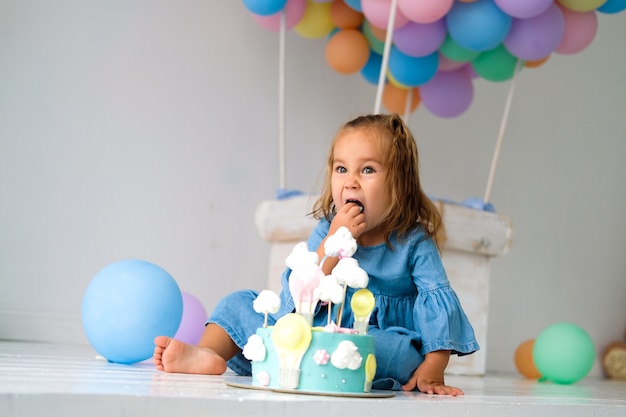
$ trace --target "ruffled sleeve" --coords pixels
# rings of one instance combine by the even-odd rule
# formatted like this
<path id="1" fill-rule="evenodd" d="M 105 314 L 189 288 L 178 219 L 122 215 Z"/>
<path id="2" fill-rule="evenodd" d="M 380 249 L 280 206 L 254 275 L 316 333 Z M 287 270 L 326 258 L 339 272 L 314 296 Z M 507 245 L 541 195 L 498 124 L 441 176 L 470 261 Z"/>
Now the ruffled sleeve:
<path id="1" fill-rule="evenodd" d="M 418 290 L 418 294 L 413 307 L 413 319 L 418 332 L 422 338 L 421 353 L 424 355 L 429 352 L 440 350 L 451 350 L 453 354 L 466 355 L 478 350 L 479 346 L 475 338 L 473 329 L 465 313 L 455 292 L 451 287 L 448 280 L 438 251 L 432 239 L 427 238 L 423 238 L 414 246 L 413 265 L 413 280 Z"/>

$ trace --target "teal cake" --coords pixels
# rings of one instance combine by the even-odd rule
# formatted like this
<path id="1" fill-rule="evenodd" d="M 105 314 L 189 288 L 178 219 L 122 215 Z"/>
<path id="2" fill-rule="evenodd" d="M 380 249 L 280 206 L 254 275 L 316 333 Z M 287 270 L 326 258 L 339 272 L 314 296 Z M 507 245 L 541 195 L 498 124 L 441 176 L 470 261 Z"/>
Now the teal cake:
<path id="1" fill-rule="evenodd" d="M 310 326 L 306 319 L 297 314 L 288 314 L 277 321 L 274 326 L 259 328 L 256 334 L 250 338 L 244 349 L 244 354 L 252 363 L 252 385 L 270 389 L 316 393 L 369 393 L 376 370 L 375 347 L 374 337 L 363 334 L 356 334 L 352 329 L 327 329 Z"/>

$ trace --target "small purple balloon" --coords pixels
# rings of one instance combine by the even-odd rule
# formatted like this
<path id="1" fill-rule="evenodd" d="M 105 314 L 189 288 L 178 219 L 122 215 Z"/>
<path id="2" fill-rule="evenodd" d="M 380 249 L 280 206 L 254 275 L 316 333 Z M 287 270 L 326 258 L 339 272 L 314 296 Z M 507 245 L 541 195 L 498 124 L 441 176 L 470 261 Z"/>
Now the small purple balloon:
<path id="1" fill-rule="evenodd" d="M 537 16 L 526 19 L 514 19 L 509 33 L 503 43 L 507 50 L 513 55 L 523 60 L 533 61 L 541 59 L 549 55 L 558 47 L 562 40 L 565 32 L 565 19 L 562 12 L 557 4 L 552 4 L 546 11 Z"/>
<path id="2" fill-rule="evenodd" d="M 446 29 L 445 20 L 442 19 L 432 23 L 424 24 L 414 22 L 410 22 L 400 28 L 394 30 L 393 37 L 393 42 L 400 51 L 407 55 L 415 57 L 423 57 L 437 51 L 442 44 L 446 37 Z"/>
<path id="3" fill-rule="evenodd" d="M 183 305 L 183 312 L 180 325 L 174 337 L 176 339 L 192 345 L 197 345 L 203 335 L 207 318 L 207 313 L 202 303 L 192 295 L 182 291 Z"/>
<path id="4" fill-rule="evenodd" d="M 513 17 L 516 18 L 524 19 L 536 16 L 547 10 L 554 2 L 554 0 L 494 0 L 495 4 L 503 11 Z"/>
<path id="5" fill-rule="evenodd" d="M 429 111 L 437 116 L 448 118 L 455 117 L 466 111 L 469 107 L 473 99 L 474 90 L 472 81 L 469 75 L 464 68 L 451 71 L 441 71 L 437 72 L 433 79 L 426 84 L 420 87 L 420 95 L 422 103 Z"/>

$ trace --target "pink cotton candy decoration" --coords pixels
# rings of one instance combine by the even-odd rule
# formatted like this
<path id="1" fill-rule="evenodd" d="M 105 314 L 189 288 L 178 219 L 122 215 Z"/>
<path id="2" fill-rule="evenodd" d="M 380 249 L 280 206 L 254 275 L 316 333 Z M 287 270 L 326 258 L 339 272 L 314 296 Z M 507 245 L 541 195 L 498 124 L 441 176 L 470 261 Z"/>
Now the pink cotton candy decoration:
<path id="1" fill-rule="evenodd" d="M 296 308 L 302 302 L 316 303 L 319 300 L 315 300 L 315 290 L 319 285 L 321 279 L 325 276 L 318 265 L 303 265 L 298 268 L 293 270 L 289 278 L 289 287 L 292 297 L 296 303 Z"/>

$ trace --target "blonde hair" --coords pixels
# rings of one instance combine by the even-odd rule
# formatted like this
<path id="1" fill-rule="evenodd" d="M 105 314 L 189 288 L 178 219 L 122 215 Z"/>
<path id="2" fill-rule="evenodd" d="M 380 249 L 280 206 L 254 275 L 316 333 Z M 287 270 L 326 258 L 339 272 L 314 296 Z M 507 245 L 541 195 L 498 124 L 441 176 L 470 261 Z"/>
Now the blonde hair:
<path id="1" fill-rule="evenodd" d="M 331 187 L 331 177 L 334 159 L 334 145 L 345 132 L 353 130 L 362 130 L 368 132 L 378 142 L 382 155 L 382 162 L 387 171 L 385 188 L 390 205 L 383 215 L 382 223 L 386 225 L 384 234 L 385 242 L 390 246 L 390 234 L 395 231 L 400 241 L 414 228 L 421 226 L 428 237 L 432 237 L 436 243 L 444 236 L 444 229 L 441 215 L 436 206 L 423 191 L 420 183 L 417 146 L 410 131 L 399 115 L 372 114 L 358 117 L 348 122 L 341 127 L 333 139 L 327 161 L 320 197 L 314 204 L 312 214 L 318 220 L 323 217 L 330 222 L 335 210 Z"/>

